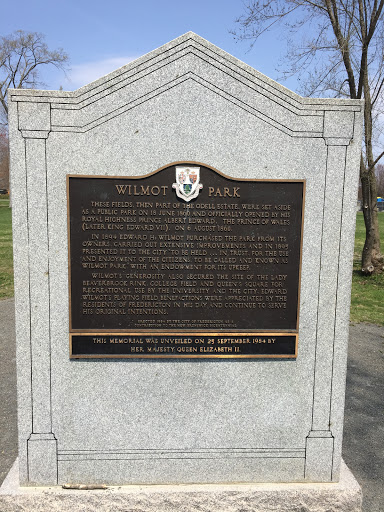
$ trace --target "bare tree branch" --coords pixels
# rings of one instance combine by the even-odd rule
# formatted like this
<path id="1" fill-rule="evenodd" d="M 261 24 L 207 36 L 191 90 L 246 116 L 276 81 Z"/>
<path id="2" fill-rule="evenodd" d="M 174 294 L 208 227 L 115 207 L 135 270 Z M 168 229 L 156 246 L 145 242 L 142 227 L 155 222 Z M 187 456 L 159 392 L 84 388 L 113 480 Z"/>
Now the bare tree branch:
<path id="1" fill-rule="evenodd" d="M 369 170 L 372 171 L 374 169 L 376 165 L 384 155 L 384 150 L 372 163 L 369 167 Z"/>
<path id="2" fill-rule="evenodd" d="M 373 95 L 372 102 L 372 107 L 374 106 L 379 97 L 383 87 L 384 83 L 384 77 L 379 83 L 378 81 L 377 89 L 374 93 Z"/>
<path id="3" fill-rule="evenodd" d="M 6 119 L 8 113 L 7 98 L 7 91 L 9 87 L 18 88 L 35 88 L 42 85 L 40 78 L 40 69 L 46 65 L 52 65 L 65 72 L 68 59 L 68 55 L 61 49 L 51 51 L 45 42 L 43 34 L 19 30 L 8 36 L 4 37 L 0 37 L 0 104 L 1 106 L 0 111 Z"/>
<path id="4" fill-rule="evenodd" d="M 384 116 L 384 0 L 248 0 L 245 6 L 245 14 L 237 20 L 240 30 L 231 32 L 240 40 L 249 40 L 254 45 L 259 37 L 266 31 L 278 26 L 283 27 L 288 43 L 288 49 L 282 72 L 284 78 L 297 75 L 305 95 L 323 94 L 339 97 L 364 98 L 364 138 L 362 150 L 360 172 L 362 184 L 366 238 L 362 259 L 362 269 L 384 270 L 384 259 L 380 249 L 380 241 L 376 205 L 377 187 L 375 173 L 375 167 L 384 154 L 379 147 L 384 133 L 379 122 Z M 376 158 L 374 155 L 373 140 L 376 144 Z"/>

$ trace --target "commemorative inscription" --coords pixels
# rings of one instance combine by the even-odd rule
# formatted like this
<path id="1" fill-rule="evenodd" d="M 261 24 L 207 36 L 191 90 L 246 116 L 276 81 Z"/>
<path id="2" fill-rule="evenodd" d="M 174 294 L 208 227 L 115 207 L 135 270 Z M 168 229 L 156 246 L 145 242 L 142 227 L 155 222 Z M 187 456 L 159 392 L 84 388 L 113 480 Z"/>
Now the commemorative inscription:
<path id="1" fill-rule="evenodd" d="M 235 180 L 200 164 L 185 163 L 171 166 L 144 177 L 68 176 L 68 197 L 70 316 L 71 357 L 294 357 L 297 353 L 298 315 L 304 185 L 304 181 Z"/>

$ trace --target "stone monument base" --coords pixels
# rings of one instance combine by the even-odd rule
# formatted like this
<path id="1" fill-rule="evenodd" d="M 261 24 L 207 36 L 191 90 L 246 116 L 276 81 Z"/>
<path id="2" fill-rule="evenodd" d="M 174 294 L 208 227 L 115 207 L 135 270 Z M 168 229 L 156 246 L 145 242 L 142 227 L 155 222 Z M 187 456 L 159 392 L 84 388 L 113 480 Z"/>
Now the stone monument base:
<path id="1" fill-rule="evenodd" d="M 18 462 L 17 459 L 0 489 L 0 512 L 32 511 L 37 512 L 51 512 L 57 510 L 61 512 L 73 512 L 84 510 L 88 512 L 118 511 L 147 512 L 180 512 L 184 511 L 215 512 L 291 512 L 295 510 L 302 512 L 361 512 L 362 500 L 361 488 L 343 461 L 341 468 L 340 481 L 336 483 L 315 484 L 311 483 L 277 484 L 235 484 L 219 485 L 215 484 L 195 485 L 138 485 L 111 487 L 105 490 L 66 490 L 59 487 L 42 487 L 20 488 L 18 484 Z"/>

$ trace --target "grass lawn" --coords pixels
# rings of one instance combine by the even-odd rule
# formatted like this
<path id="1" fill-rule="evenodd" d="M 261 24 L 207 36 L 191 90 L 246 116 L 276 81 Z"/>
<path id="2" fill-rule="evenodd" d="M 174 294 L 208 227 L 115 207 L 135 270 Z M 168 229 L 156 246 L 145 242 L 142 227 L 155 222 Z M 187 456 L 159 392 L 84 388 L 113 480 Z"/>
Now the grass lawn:
<path id="1" fill-rule="evenodd" d="M 9 207 L 9 203 L 8 196 L 0 196 L 0 299 L 8 298 L 13 296 L 13 262 L 12 239 L 12 232 L 11 215 L 12 211 Z"/>
<path id="2" fill-rule="evenodd" d="M 364 244 L 365 236 L 365 230 L 363 216 L 362 212 L 358 212 L 357 217 L 355 239 L 354 261 L 352 283 L 351 310 L 351 322 L 367 322 L 379 325 L 384 325 L 384 273 L 376 276 L 368 277 L 360 273 L 361 263 L 361 255 Z M 379 219 L 382 251 L 384 249 L 384 212 L 379 212 Z"/>
<path id="3" fill-rule="evenodd" d="M 352 283 L 351 314 L 351 322 L 367 322 L 380 325 L 384 325 L 384 273 L 380 275 L 372 277 L 367 277 L 361 274 L 360 269 L 361 254 L 365 237 L 365 230 L 362 212 L 358 212 L 357 219 L 355 241 L 354 264 Z M 8 298 L 13 296 L 13 271 L 12 248 L 11 215 L 8 198 L 0 198 L 0 299 Z M 384 240 L 384 213 L 379 213 L 380 231 Z"/>

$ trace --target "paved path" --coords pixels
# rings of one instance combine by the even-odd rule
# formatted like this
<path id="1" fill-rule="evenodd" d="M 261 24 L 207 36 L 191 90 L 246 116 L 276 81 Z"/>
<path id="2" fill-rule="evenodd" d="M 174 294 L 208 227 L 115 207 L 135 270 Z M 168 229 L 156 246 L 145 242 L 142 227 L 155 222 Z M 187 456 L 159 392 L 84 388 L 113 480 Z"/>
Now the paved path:
<path id="1" fill-rule="evenodd" d="M 364 496 L 363 507 L 364 512 L 384 512 L 384 347 L 384 328 L 369 324 L 351 325 L 350 331 L 346 399 L 343 451 L 343 458 L 362 487 Z"/>
<path id="2" fill-rule="evenodd" d="M 384 328 L 367 324 L 351 325 L 349 351 L 343 456 L 347 464 L 363 488 L 364 499 L 363 512 L 384 512 L 384 424 L 383 420 L 384 404 Z M 0 483 L 2 482 L 17 455 L 16 422 L 16 392 L 14 314 L 13 299 L 0 301 L 0 471 Z"/>

